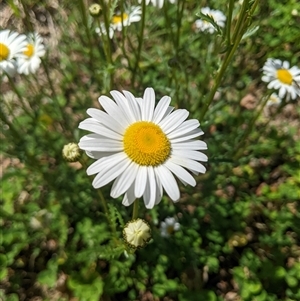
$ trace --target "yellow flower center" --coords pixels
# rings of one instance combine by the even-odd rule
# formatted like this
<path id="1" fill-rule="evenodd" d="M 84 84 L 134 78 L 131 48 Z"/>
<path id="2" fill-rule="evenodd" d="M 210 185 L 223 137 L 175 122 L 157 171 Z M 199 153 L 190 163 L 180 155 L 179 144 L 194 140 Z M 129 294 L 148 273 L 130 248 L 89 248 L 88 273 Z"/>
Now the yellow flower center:
<path id="1" fill-rule="evenodd" d="M 29 58 L 33 55 L 34 51 L 34 46 L 32 44 L 28 44 L 26 50 L 23 52 L 24 54 L 25 55 Z"/>
<path id="2" fill-rule="evenodd" d="M 277 71 L 277 76 L 278 80 L 285 84 L 292 85 L 293 80 L 293 76 L 292 75 L 288 70 L 284 69 L 280 69 L 278 70 Z"/>
<path id="3" fill-rule="evenodd" d="M 171 235 L 172 234 L 175 232 L 174 226 L 172 225 L 171 225 L 167 227 L 167 233 Z"/>
<path id="4" fill-rule="evenodd" d="M 115 15 L 114 17 L 113 15 L 112 22 L 114 24 L 122 23 L 122 16 L 120 15 Z M 128 19 L 128 14 L 124 13 L 123 14 L 123 22 Z"/>
<path id="5" fill-rule="evenodd" d="M 0 43 L 0 61 L 7 60 L 8 56 L 9 58 L 9 53 L 10 53 L 9 49 L 5 44 L 1 43 Z"/>
<path id="6" fill-rule="evenodd" d="M 168 139 L 164 133 L 159 126 L 151 122 L 140 121 L 131 125 L 126 129 L 123 140 L 124 146 L 124 150 L 130 159 L 136 163 L 143 166 L 157 166 L 161 164 L 169 157 L 171 150 L 171 145 Z"/>

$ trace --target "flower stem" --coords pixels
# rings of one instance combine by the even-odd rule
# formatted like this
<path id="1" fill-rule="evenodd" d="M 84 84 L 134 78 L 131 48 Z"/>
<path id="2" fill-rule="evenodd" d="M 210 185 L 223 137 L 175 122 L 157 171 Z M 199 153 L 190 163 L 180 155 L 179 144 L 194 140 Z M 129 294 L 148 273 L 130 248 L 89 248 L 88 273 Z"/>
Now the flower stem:
<path id="1" fill-rule="evenodd" d="M 138 217 L 139 203 L 139 199 L 136 199 L 134 202 L 133 207 L 132 220 L 136 219 Z"/>
<path id="2" fill-rule="evenodd" d="M 258 4 L 259 0 L 255 0 L 255 1 L 252 5 L 251 9 L 247 9 L 248 5 L 248 1 L 244 1 L 245 3 L 243 5 L 236 25 L 234 31 L 232 38 L 232 44 L 227 46 L 229 47 L 226 53 L 223 63 L 221 67 L 217 73 L 213 86 L 210 91 L 207 97 L 199 118 L 201 122 L 202 121 L 208 109 L 214 98 L 214 96 L 219 86 L 227 68 L 232 59 L 234 54 L 238 47 L 243 36 L 250 24 L 251 18 Z"/>
<path id="3" fill-rule="evenodd" d="M 140 59 L 143 42 L 145 22 L 146 16 L 146 1 L 144 0 L 142 2 L 142 10 L 141 23 L 140 32 L 138 36 L 138 48 L 136 56 L 136 59 L 134 67 L 132 74 L 132 84 L 134 85 L 135 80 Z"/>
<path id="4" fill-rule="evenodd" d="M 236 151 L 235 154 L 231 157 L 233 157 L 233 160 L 238 160 L 239 158 L 243 153 L 247 145 L 247 143 L 245 143 L 245 141 L 248 137 L 252 131 L 254 126 L 255 125 L 257 120 L 261 114 L 265 106 L 268 101 L 271 94 L 268 95 L 262 98 L 263 102 L 259 110 L 258 110 L 256 116 L 255 114 L 250 122 L 250 123 L 241 139 L 238 144 L 236 148 L 235 147 Z"/>

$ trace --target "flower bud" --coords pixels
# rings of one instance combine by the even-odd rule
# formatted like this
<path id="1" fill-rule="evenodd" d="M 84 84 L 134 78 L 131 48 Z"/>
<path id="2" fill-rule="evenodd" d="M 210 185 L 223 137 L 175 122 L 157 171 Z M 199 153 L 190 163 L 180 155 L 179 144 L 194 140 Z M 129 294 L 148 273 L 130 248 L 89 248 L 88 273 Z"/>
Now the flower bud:
<path id="1" fill-rule="evenodd" d="M 134 249 L 141 248 L 143 247 L 148 243 L 151 238 L 151 230 L 149 224 L 145 221 L 141 219 L 138 218 L 127 223 L 124 228 L 123 231 L 123 236 L 125 241 L 128 245 Z"/>
<path id="2" fill-rule="evenodd" d="M 81 155 L 81 151 L 76 143 L 69 143 L 63 147 L 62 154 L 64 159 L 69 162 L 77 162 Z"/>
<path id="3" fill-rule="evenodd" d="M 91 16 L 94 17 L 98 17 L 100 14 L 101 10 L 101 6 L 99 4 L 95 3 L 91 5 L 90 4 L 89 11 Z"/>

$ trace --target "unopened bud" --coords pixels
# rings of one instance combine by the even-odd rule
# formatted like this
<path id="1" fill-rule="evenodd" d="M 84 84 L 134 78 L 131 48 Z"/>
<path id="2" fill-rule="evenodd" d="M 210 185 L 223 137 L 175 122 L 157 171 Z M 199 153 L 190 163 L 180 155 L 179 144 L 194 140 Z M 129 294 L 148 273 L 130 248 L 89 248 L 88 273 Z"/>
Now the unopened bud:
<path id="1" fill-rule="evenodd" d="M 90 4 L 89 11 L 91 16 L 94 17 L 98 17 L 100 14 L 101 10 L 101 6 L 99 4 L 95 3 L 91 5 Z"/>
<path id="2" fill-rule="evenodd" d="M 69 162 L 77 162 L 81 155 L 81 151 L 76 143 L 69 143 L 63 147 L 62 154 L 64 159 Z"/>
<path id="3" fill-rule="evenodd" d="M 145 221 L 141 219 L 138 218 L 127 223 L 124 228 L 123 231 L 123 236 L 125 241 L 128 245 L 134 249 L 142 248 L 148 243 L 151 238 L 151 230 L 149 224 Z"/>

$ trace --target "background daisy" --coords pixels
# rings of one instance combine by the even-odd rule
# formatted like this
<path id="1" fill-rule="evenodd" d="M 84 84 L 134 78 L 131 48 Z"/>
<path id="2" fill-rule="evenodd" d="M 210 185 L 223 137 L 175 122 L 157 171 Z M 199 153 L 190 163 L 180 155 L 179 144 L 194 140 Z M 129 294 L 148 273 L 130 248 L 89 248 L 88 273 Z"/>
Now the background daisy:
<path id="1" fill-rule="evenodd" d="M 270 89 L 274 89 L 279 90 L 278 95 L 281 99 L 287 96 L 287 99 L 296 99 L 300 94 L 300 69 L 296 66 L 290 67 L 289 61 L 283 61 L 276 59 L 269 58 L 266 62 L 262 69 L 263 73 L 262 80 L 265 82 L 269 83 L 267 87 Z"/>
<path id="2" fill-rule="evenodd" d="M 207 15 L 213 18 L 215 22 L 218 26 L 223 27 L 225 26 L 226 17 L 221 11 L 217 10 L 210 9 L 209 7 L 205 7 L 201 9 L 201 13 L 205 15 Z M 197 31 L 208 32 L 212 34 L 213 33 L 217 30 L 216 29 L 211 23 L 207 21 L 202 19 L 199 19 L 195 21 L 195 26 Z"/>
<path id="3" fill-rule="evenodd" d="M 161 222 L 160 231 L 162 237 L 170 237 L 172 234 L 180 229 L 180 225 L 176 220 L 176 219 L 172 217 L 168 217 L 163 221 Z"/>
<path id="4" fill-rule="evenodd" d="M 162 8 L 164 4 L 165 1 L 163 0 L 146 0 L 146 5 L 148 5 L 150 3 L 154 4 L 152 5 L 157 7 L 159 8 Z M 170 0 L 168 1 L 173 4 L 177 1 L 175 0 Z M 142 3 L 143 0 L 139 0 L 139 3 Z"/>
<path id="5" fill-rule="evenodd" d="M 199 161 L 207 161 L 207 156 L 199 151 L 207 149 L 206 143 L 195 139 L 204 133 L 199 127 L 199 121 L 194 119 L 185 121 L 189 114 L 187 110 L 179 109 L 173 112 L 173 108 L 169 106 L 171 98 L 164 95 L 155 108 L 155 91 L 151 88 L 146 88 L 143 98 L 136 98 L 129 92 L 123 90 L 123 94 L 117 91 L 110 91 L 115 101 L 105 96 L 100 96 L 99 101 L 105 112 L 95 109 L 88 109 L 87 112 L 91 117 L 80 123 L 79 128 L 87 130 L 93 133 L 85 136 L 79 141 L 79 147 L 87 152 L 89 156 L 97 160 L 87 170 L 88 175 L 96 174 L 93 183 L 94 188 L 101 188 L 115 179 L 111 191 L 111 197 L 116 198 L 125 193 L 123 204 L 127 206 L 133 203 L 135 199 L 143 196 L 145 206 L 149 209 L 161 201 L 163 188 L 173 201 L 178 201 L 180 197 L 179 188 L 174 175 L 184 184 L 195 186 L 196 182 L 193 177 L 186 169 L 190 170 L 193 174 L 205 173 L 206 169 Z"/>
<path id="6" fill-rule="evenodd" d="M 18 64 L 18 73 L 27 75 L 30 73 L 35 73 L 38 68 L 39 68 L 41 61 L 41 57 L 45 55 L 45 48 L 43 44 L 42 45 L 43 40 L 39 34 L 38 33 L 28 34 L 26 49 L 23 52 L 23 56 L 18 58 L 17 62 Z"/>
<path id="7" fill-rule="evenodd" d="M 0 31 L 0 69 L 9 75 L 13 75 L 16 70 L 16 58 L 23 56 L 23 52 L 25 49 L 27 44 L 25 35 L 20 35 L 16 32 L 11 31 L 7 29 Z"/>
<path id="8" fill-rule="evenodd" d="M 142 14 L 141 7 L 139 6 L 134 6 L 127 10 L 125 11 L 122 17 L 121 13 L 117 14 L 114 15 L 111 21 L 111 26 L 112 26 L 114 30 L 122 31 L 122 23 L 124 27 L 131 25 L 131 23 L 137 22 L 141 20 L 141 12 Z"/>

